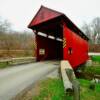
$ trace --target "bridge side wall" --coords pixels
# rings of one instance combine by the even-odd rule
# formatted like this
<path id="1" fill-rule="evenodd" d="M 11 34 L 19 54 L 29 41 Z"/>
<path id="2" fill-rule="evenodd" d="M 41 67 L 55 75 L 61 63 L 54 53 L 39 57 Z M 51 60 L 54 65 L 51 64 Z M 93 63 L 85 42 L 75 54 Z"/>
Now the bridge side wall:
<path id="1" fill-rule="evenodd" d="M 73 68 L 77 68 L 77 66 L 81 64 L 86 62 L 88 58 L 88 42 L 87 41 L 83 39 L 75 33 L 73 32 L 69 29 L 68 29 L 66 25 L 64 25 L 63 28 L 63 36 L 66 41 L 66 45 L 63 49 L 64 54 L 63 57 L 64 60 L 69 60 L 69 61 Z"/>

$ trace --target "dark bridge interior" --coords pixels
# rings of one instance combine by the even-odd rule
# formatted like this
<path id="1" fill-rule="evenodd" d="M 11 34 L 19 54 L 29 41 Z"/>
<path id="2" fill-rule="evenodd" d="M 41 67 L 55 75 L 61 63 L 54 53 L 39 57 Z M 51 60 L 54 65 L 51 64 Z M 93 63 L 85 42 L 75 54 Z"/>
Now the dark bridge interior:
<path id="1" fill-rule="evenodd" d="M 61 20 L 60 22 L 59 18 L 57 19 L 53 19 L 51 20 L 38 25 L 38 26 L 35 27 L 35 30 L 39 31 L 38 32 L 36 36 L 37 46 L 37 60 L 44 60 L 57 59 L 55 60 L 59 59 L 63 59 L 63 29 L 61 25 Z M 40 52 L 41 48 L 42 50 L 44 49 L 45 54 L 40 54 L 41 50 Z M 43 33 L 40 33 L 41 32 Z"/>

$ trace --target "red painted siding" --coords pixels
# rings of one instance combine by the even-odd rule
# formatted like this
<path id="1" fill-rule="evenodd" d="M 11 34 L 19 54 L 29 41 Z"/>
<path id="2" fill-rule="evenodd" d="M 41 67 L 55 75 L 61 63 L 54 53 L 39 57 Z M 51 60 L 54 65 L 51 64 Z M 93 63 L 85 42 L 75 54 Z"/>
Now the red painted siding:
<path id="1" fill-rule="evenodd" d="M 29 27 L 33 26 L 46 21 L 57 17 L 62 15 L 63 14 L 58 12 L 45 7 L 41 6 L 40 10 L 39 10 L 29 25 Z"/>
<path id="2" fill-rule="evenodd" d="M 75 68 L 79 65 L 85 62 L 86 62 L 86 61 L 88 58 L 88 42 L 87 41 L 83 39 L 79 36 L 66 27 L 66 25 L 64 25 L 63 28 L 63 35 L 66 40 L 66 47 L 63 48 L 63 53 L 64 51 L 63 55 L 63 59 L 65 60 L 69 60 L 69 61 L 73 68 Z M 72 48 L 72 52 L 71 50 L 72 54 L 68 54 L 69 50 L 69 48 Z"/>

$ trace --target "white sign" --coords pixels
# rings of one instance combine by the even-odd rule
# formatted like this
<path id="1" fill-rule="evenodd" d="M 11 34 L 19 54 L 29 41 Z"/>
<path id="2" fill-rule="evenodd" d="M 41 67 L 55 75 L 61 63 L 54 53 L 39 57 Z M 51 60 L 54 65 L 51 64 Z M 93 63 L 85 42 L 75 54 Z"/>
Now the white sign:
<path id="1" fill-rule="evenodd" d="M 39 49 L 39 55 L 45 55 L 45 49 Z"/>

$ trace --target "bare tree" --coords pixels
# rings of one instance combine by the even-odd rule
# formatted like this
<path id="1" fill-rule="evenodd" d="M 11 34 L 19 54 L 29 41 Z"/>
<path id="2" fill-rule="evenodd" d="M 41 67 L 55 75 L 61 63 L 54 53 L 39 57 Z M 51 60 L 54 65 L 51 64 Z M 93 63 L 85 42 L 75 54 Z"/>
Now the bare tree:
<path id="1" fill-rule="evenodd" d="M 100 44 L 100 18 L 98 17 L 94 19 L 93 20 L 92 22 L 88 24 L 84 23 L 82 27 L 83 32 L 89 37 L 90 41 L 90 43 L 96 44 Z"/>
<path id="2" fill-rule="evenodd" d="M 7 20 L 3 20 L 0 16 L 0 35 L 3 33 L 9 32 L 11 29 L 11 23 Z"/>
<path id="3" fill-rule="evenodd" d="M 30 32 L 26 31 L 20 32 L 13 31 L 11 28 L 11 24 L 6 20 L 3 20 L 0 16 L 0 50 L 2 51 L 6 51 L 6 54 L 4 54 L 8 57 L 9 55 L 9 57 L 13 55 L 12 54 L 11 51 L 15 51 L 13 50 L 18 51 L 22 51 L 25 53 L 23 54 L 29 55 L 31 50 L 33 54 L 35 50 L 33 49 L 35 49 L 34 42 L 34 34 Z M 0 54 L 1 57 L 3 54 Z"/>
<path id="4" fill-rule="evenodd" d="M 100 43 L 100 18 L 98 17 L 94 19 L 93 20 L 91 23 L 91 28 L 93 32 L 93 35 L 95 43 L 98 43 L 96 44 Z"/>
<path id="5" fill-rule="evenodd" d="M 92 35 L 92 31 L 90 27 L 91 26 L 86 23 L 84 23 L 82 27 L 82 30 L 89 39 L 90 41 L 88 42 L 92 43 L 93 42 Z"/>

